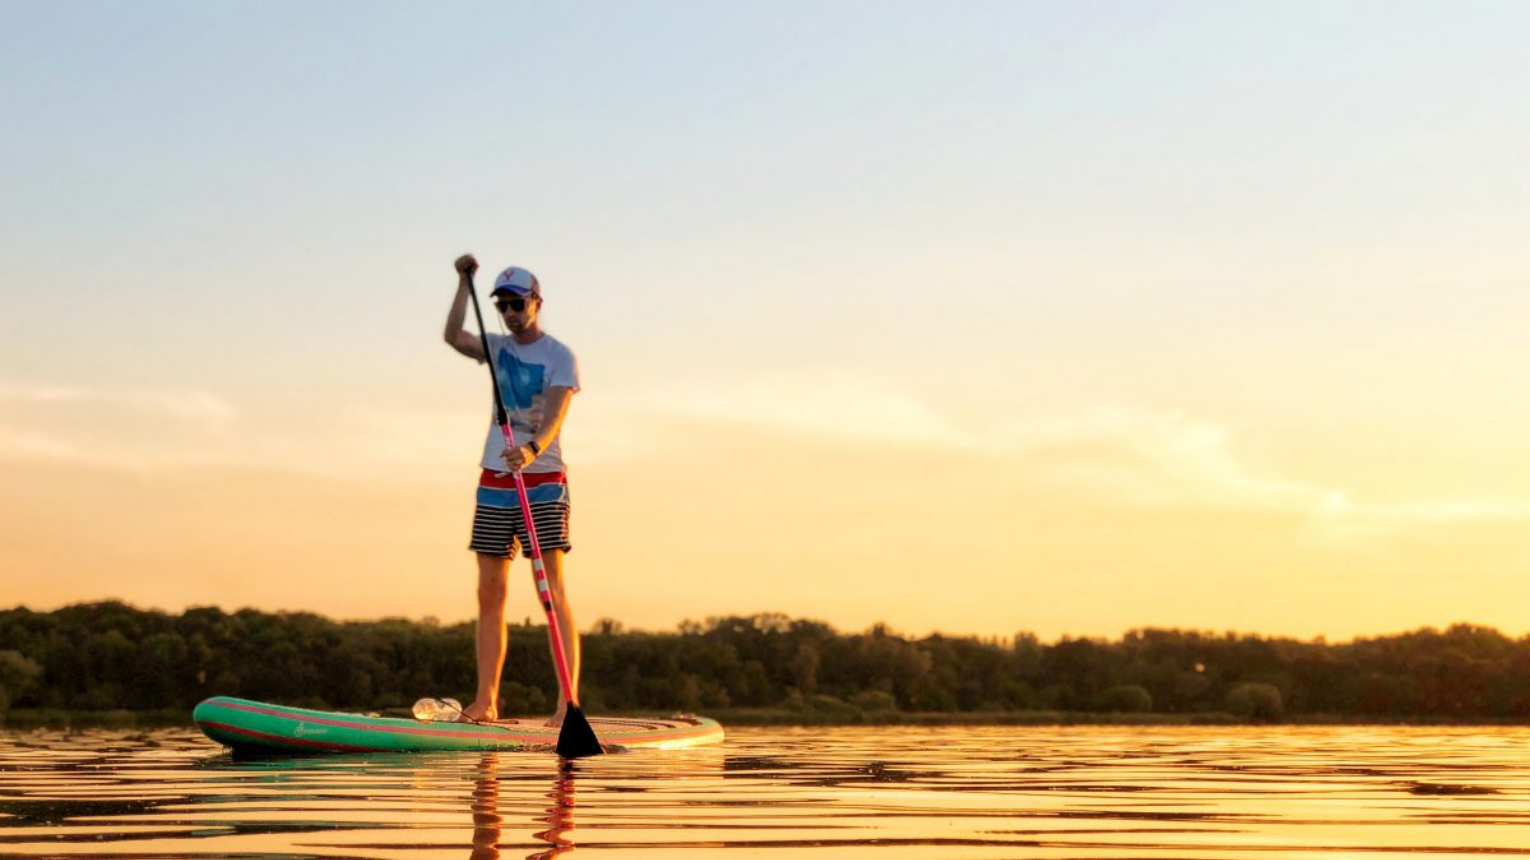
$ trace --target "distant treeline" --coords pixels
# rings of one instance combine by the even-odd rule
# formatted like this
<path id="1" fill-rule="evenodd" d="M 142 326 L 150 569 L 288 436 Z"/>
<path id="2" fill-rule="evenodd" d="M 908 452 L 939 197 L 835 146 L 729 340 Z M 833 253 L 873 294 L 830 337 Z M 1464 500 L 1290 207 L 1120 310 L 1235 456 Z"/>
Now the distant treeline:
<path id="1" fill-rule="evenodd" d="M 593 712 L 776 708 L 849 719 L 902 712 L 988 713 L 1042 711 L 1235 715 L 1243 718 L 1476 719 L 1530 718 L 1530 639 L 1511 640 L 1493 630 L 1468 625 L 1337 643 L 1159 629 L 1134 630 L 1117 641 L 1066 638 L 1048 645 L 1025 633 L 1006 641 L 951 636 L 905 637 L 878 625 L 863 633 L 843 634 L 823 623 L 766 614 L 683 623 L 677 632 L 624 631 L 619 623 L 604 620 L 584 637 L 583 705 Z M 188 709 L 204 697 L 223 694 L 308 706 L 372 709 L 406 706 L 421 695 L 451 695 L 467 702 L 474 686 L 472 625 L 400 620 L 338 622 L 317 615 L 195 608 L 175 616 L 107 601 L 39 613 L 23 608 L 0 611 L 0 708 L 102 711 Z M 543 626 L 513 625 L 503 690 L 508 713 L 550 711 L 556 689 Z"/>

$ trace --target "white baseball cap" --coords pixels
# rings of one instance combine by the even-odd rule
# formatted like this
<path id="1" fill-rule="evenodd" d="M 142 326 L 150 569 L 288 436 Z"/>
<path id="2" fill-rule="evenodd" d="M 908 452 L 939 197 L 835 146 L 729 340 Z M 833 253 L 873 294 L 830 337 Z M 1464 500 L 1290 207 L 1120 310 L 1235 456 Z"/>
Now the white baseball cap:
<path id="1" fill-rule="evenodd" d="M 526 269 L 512 266 L 501 272 L 495 280 L 491 295 L 502 291 L 509 292 L 522 296 L 539 295 L 539 283 L 536 277 Z"/>

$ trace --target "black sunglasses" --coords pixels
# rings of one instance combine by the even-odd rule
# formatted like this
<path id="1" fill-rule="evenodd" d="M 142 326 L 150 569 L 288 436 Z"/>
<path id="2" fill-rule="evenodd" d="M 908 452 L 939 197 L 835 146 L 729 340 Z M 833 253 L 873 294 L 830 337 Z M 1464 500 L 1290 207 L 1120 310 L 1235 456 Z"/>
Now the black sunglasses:
<path id="1" fill-rule="evenodd" d="M 527 298 L 518 297 L 508 298 L 501 298 L 494 301 L 495 307 L 503 314 L 508 310 L 513 311 L 518 313 L 524 310 L 528 301 L 532 298 L 537 298 L 534 296 Z"/>

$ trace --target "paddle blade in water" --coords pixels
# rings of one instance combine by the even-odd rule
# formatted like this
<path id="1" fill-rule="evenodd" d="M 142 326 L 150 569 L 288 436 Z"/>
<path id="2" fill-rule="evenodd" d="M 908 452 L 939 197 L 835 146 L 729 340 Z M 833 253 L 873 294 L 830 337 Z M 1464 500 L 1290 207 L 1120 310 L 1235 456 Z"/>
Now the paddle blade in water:
<path id="1" fill-rule="evenodd" d="M 557 754 L 565 758 L 576 758 L 602 754 L 604 752 L 592 728 L 580 708 L 570 703 L 567 708 L 556 748 Z"/>

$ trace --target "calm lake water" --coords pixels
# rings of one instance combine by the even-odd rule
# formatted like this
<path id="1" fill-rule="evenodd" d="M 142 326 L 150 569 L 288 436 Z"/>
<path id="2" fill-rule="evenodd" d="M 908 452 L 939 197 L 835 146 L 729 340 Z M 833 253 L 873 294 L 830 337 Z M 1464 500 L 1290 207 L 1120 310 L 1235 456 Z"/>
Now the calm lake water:
<path id="1" fill-rule="evenodd" d="M 548 753 L 374 755 L 240 763 L 190 730 L 0 732 L 0 857 L 83 856 L 106 858 L 536 858 L 572 855 L 615 858 L 796 857 L 821 858 L 1325 858 L 1530 854 L 1530 729 L 1280 728 L 961 728 L 739 728 L 719 748 L 607 755 L 563 766 Z"/>

